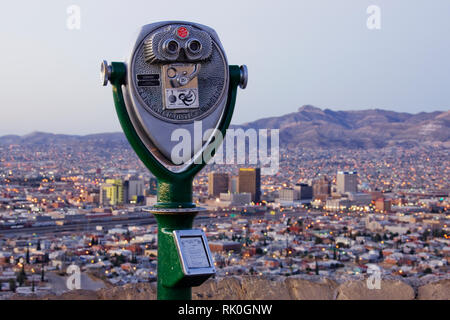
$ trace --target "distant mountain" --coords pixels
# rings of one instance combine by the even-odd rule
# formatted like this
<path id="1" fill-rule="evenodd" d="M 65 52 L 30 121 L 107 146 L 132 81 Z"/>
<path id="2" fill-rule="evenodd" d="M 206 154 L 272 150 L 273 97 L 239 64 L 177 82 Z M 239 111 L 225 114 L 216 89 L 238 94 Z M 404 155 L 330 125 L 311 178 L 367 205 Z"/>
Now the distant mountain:
<path id="1" fill-rule="evenodd" d="M 422 112 L 417 114 L 401 113 L 376 109 L 356 111 L 334 111 L 327 109 L 323 110 L 310 105 L 305 105 L 296 112 L 277 117 L 265 118 L 233 127 L 246 129 L 250 128 L 259 129 L 280 129 L 280 146 L 304 147 L 313 148 L 317 147 L 326 148 L 342 147 L 354 149 L 361 148 L 379 148 L 399 145 L 403 146 L 432 145 L 450 147 L 450 111 L 442 112 Z M 127 144 L 124 134 L 120 132 L 94 134 L 82 136 L 34 132 L 25 136 L 9 135 L 0 137 L 0 145 L 21 144 L 36 144 L 40 145 L 89 143 L 101 147 L 106 146 Z"/>
<path id="2" fill-rule="evenodd" d="M 331 148 L 335 147 L 356 148 L 379 148 L 396 145 L 413 146 L 422 144 L 431 145 L 442 145 L 450 148 L 450 111 L 442 112 L 422 112 L 417 114 L 401 113 L 377 109 L 356 111 L 334 111 L 327 109 L 323 110 L 310 105 L 299 108 L 297 112 L 275 117 L 261 119 L 240 125 L 243 129 L 252 128 L 258 129 L 263 128 L 280 130 L 280 146 L 318 147 Z"/>
<path id="3" fill-rule="evenodd" d="M 88 142 L 95 145 L 104 146 L 127 143 L 127 140 L 122 132 L 106 133 L 93 134 L 81 136 L 79 135 L 74 135 L 56 134 L 40 132 L 33 132 L 24 136 L 12 135 L 8 135 L 0 137 L 0 145 L 23 144 L 45 145 L 56 144 L 68 144 L 66 145 L 84 143 Z"/>

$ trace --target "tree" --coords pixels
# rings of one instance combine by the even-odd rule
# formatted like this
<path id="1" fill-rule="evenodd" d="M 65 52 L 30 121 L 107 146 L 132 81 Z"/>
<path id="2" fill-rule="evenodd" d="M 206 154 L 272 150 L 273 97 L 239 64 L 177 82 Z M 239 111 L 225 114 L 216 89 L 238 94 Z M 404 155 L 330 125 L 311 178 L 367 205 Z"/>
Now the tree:
<path id="1" fill-rule="evenodd" d="M 124 255 L 120 254 L 121 255 L 114 255 L 111 260 L 112 260 L 113 266 L 116 267 L 117 267 L 126 262 L 126 259 Z"/>
<path id="2" fill-rule="evenodd" d="M 428 267 L 428 269 L 427 267 L 424 271 L 424 274 L 431 274 L 432 273 L 432 269 Z"/>
<path id="3" fill-rule="evenodd" d="M 98 243 L 99 243 L 97 238 L 93 236 L 92 238 L 91 236 L 91 240 L 90 242 L 91 246 L 98 245 Z"/>
<path id="4" fill-rule="evenodd" d="M 444 233 L 443 231 L 439 229 L 436 229 L 432 231 L 432 236 L 435 237 L 443 237 Z"/>
<path id="5" fill-rule="evenodd" d="M 24 268 L 24 265 L 22 265 L 22 267 L 19 273 L 18 272 L 16 279 L 17 277 L 17 281 L 19 284 L 19 286 L 22 286 L 27 278 Z"/>
<path id="6" fill-rule="evenodd" d="M 15 292 L 17 287 L 16 280 L 14 279 L 9 279 L 9 287 L 10 291 Z"/>

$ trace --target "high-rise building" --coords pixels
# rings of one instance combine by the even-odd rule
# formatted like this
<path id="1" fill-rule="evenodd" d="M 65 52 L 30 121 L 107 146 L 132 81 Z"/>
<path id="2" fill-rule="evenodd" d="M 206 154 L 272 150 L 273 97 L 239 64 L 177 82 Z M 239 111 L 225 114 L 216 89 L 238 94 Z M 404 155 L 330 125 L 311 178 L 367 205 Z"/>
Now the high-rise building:
<path id="1" fill-rule="evenodd" d="M 375 210 L 379 212 L 386 213 L 390 212 L 391 210 L 392 201 L 390 199 L 380 198 L 375 201 Z"/>
<path id="2" fill-rule="evenodd" d="M 358 190 L 358 175 L 356 171 L 339 171 L 337 174 L 337 191 L 342 194 L 349 192 L 356 193 Z"/>
<path id="3" fill-rule="evenodd" d="M 313 190 L 313 196 L 315 199 L 319 199 L 323 201 L 327 199 L 331 194 L 331 183 L 327 178 L 326 176 L 322 175 L 321 175 L 316 179 L 314 180 L 312 184 Z"/>
<path id="4" fill-rule="evenodd" d="M 241 193 L 247 192 L 251 194 L 253 202 L 260 202 L 261 198 L 261 176 L 260 172 L 261 172 L 260 168 L 239 168 L 238 192 Z"/>
<path id="5" fill-rule="evenodd" d="M 304 183 L 300 183 L 295 185 L 294 188 L 287 188 L 279 190 L 279 197 L 280 201 L 284 201 L 291 202 L 302 200 L 311 200 L 313 195 L 312 190 L 312 186 L 309 185 Z"/>
<path id="6" fill-rule="evenodd" d="M 136 201 L 139 196 L 143 196 L 144 194 L 144 182 L 143 180 L 136 177 L 131 177 L 127 179 L 126 179 L 124 183 L 124 193 L 125 197 L 124 202 L 128 203 L 132 201 Z"/>
<path id="7" fill-rule="evenodd" d="M 237 176 L 233 176 L 230 180 L 230 193 L 238 193 L 239 177 Z"/>
<path id="8" fill-rule="evenodd" d="M 292 188 L 286 188 L 279 190 L 279 200 L 282 201 L 292 202 L 298 200 L 298 193 Z"/>
<path id="9" fill-rule="evenodd" d="M 311 186 L 307 184 L 303 183 L 301 183 L 294 186 L 294 191 L 296 192 L 298 201 L 299 200 L 308 200 L 312 199 L 313 195 L 313 190 Z"/>
<path id="10" fill-rule="evenodd" d="M 229 174 L 227 173 L 211 172 L 208 175 L 208 195 L 216 197 L 220 197 L 220 193 L 227 193 L 229 189 Z"/>
<path id="11" fill-rule="evenodd" d="M 122 179 L 106 179 L 105 183 L 101 185 L 100 196 L 100 205 L 116 205 L 123 204 L 125 200 L 125 194 Z"/>

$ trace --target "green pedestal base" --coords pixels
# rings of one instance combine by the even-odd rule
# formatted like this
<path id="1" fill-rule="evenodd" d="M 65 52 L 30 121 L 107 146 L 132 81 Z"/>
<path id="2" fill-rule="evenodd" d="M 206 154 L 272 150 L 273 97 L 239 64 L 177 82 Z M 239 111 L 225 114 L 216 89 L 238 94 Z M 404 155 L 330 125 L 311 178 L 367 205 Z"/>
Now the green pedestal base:
<path id="1" fill-rule="evenodd" d="M 160 300 L 191 300 L 191 286 L 176 286 L 184 276 L 182 272 L 181 262 L 178 253 L 173 236 L 173 230 L 179 230 L 192 229 L 193 223 L 196 213 L 155 214 L 158 224 L 158 269 L 157 298 Z"/>

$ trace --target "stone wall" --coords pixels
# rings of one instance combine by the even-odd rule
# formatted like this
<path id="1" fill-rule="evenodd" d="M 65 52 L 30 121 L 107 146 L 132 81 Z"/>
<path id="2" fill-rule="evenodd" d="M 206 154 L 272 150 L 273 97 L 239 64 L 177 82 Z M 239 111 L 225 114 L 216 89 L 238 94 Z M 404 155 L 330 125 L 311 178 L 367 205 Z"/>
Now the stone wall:
<path id="1" fill-rule="evenodd" d="M 228 299 L 235 300 L 247 299 L 252 300 L 278 300 L 282 299 L 307 300 L 376 300 L 380 299 L 395 300 L 410 300 L 415 299 L 424 300 L 433 299 L 450 300 L 450 278 L 424 282 L 409 283 L 401 278 L 397 279 L 386 279 L 381 281 L 380 289 L 368 289 L 365 279 L 358 279 L 339 281 L 316 277 L 275 277 L 271 278 L 265 277 L 246 276 L 240 277 L 232 276 L 224 279 L 210 279 L 199 287 L 193 288 L 193 300 L 204 300 L 211 299 L 224 300 Z M 139 284 L 128 284 L 121 287 L 111 287 L 95 291 L 77 290 L 65 293 L 59 296 L 51 295 L 40 297 L 25 297 L 34 299 L 95 300 L 115 299 L 126 300 L 147 300 L 156 299 L 156 288 L 155 283 L 141 283 Z M 23 297 L 16 295 L 12 299 L 23 299 Z"/>

